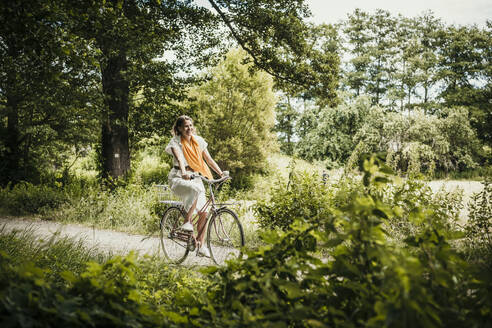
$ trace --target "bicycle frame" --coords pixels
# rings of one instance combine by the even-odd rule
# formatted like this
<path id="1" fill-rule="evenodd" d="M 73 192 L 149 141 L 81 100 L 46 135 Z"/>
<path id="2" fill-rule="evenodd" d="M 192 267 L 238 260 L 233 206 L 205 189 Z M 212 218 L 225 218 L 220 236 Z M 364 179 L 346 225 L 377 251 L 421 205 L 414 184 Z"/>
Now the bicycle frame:
<path id="1" fill-rule="evenodd" d="M 204 205 L 198 212 L 203 212 L 210 208 L 205 225 L 209 220 L 214 213 L 214 216 L 216 212 L 222 208 L 227 207 L 225 206 L 229 204 L 217 204 L 215 200 L 214 184 L 218 184 L 215 186 L 216 192 L 217 192 L 224 182 L 231 178 L 227 176 L 223 178 L 214 180 L 210 180 L 200 175 L 194 175 L 193 178 L 200 178 L 208 184 L 209 192 L 210 196 L 209 197 Z M 192 221 L 194 225 L 198 222 L 198 213 L 192 216 Z M 221 207 L 217 207 L 217 205 L 222 205 Z"/>
<path id="2" fill-rule="evenodd" d="M 195 176 L 192 178 L 200 178 L 208 183 L 209 195 L 205 203 L 198 211 L 200 213 L 208 211 L 207 215 L 203 219 L 203 224 L 200 224 L 200 236 L 206 233 L 206 239 L 207 247 L 210 249 L 211 257 L 215 263 L 221 263 L 230 256 L 235 256 L 241 254 L 240 247 L 244 246 L 244 236 L 243 229 L 237 215 L 228 205 L 232 205 L 235 203 L 217 203 L 216 194 L 224 182 L 231 178 L 227 176 L 216 180 L 209 180 L 201 176 Z M 186 257 L 189 251 L 193 251 L 197 248 L 198 237 L 194 231 L 184 231 L 181 229 L 182 219 L 186 217 L 185 209 L 182 202 L 166 201 L 162 201 L 171 205 L 166 211 L 161 221 L 161 244 L 167 257 L 174 261 L 169 254 L 179 254 L 180 251 L 175 252 L 176 248 L 180 249 L 184 248 L 185 252 L 176 259 L 176 263 L 181 263 Z M 191 222 L 194 226 L 199 222 L 200 214 L 194 214 L 191 218 Z M 164 226 L 163 222 L 171 222 L 173 224 Z M 165 240 L 169 240 L 172 244 L 167 244 Z M 162 234 L 165 229 L 165 235 Z"/>
<path id="3" fill-rule="evenodd" d="M 193 175 L 192 178 L 200 178 L 208 184 L 209 192 L 210 195 L 202 208 L 197 212 L 204 212 L 210 207 L 205 221 L 204 226 L 206 226 L 210 219 L 215 216 L 220 209 L 224 208 L 230 204 L 224 203 L 217 204 L 214 191 L 214 184 L 215 186 L 215 192 L 217 192 L 224 182 L 231 178 L 228 176 L 214 180 L 210 180 L 200 175 Z M 188 242 L 191 233 L 180 231 L 177 229 L 173 232 L 177 238 L 185 242 Z M 199 216 L 198 214 L 194 214 L 191 220 L 193 225 L 197 225 Z M 186 217 L 186 213 L 182 204 L 179 207 L 182 213 L 183 217 Z M 193 244 L 195 241 L 195 236 L 192 232 L 193 240 Z M 222 227 L 222 232 L 225 229 Z"/>

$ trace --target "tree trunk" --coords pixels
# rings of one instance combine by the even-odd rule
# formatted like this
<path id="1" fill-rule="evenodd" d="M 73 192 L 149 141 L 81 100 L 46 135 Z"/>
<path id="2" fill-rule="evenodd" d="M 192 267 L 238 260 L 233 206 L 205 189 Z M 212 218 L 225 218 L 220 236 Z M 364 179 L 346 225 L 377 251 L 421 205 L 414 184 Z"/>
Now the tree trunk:
<path id="1" fill-rule="evenodd" d="M 101 143 L 103 178 L 111 178 L 115 179 L 126 175 L 130 168 L 129 137 L 128 127 L 129 97 L 129 84 L 123 75 L 126 70 L 128 65 L 125 51 L 120 51 L 117 56 L 110 56 L 101 66 L 103 93 L 105 97 L 105 101 L 106 109 L 103 113 L 102 124 L 102 139 Z"/>
<path id="2" fill-rule="evenodd" d="M 17 182 L 21 180 L 21 170 L 20 165 L 21 155 L 20 138 L 18 105 L 20 100 L 15 96 L 7 96 L 7 134 L 5 140 L 6 149 L 5 170 L 6 176 L 2 176 L 2 184 L 8 183 L 10 181 L 15 184 Z"/>

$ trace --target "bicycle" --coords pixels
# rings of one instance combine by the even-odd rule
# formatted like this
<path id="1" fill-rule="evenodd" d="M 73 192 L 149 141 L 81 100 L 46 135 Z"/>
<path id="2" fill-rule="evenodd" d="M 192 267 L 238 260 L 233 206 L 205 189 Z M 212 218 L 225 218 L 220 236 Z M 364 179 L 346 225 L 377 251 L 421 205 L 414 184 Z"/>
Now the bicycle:
<path id="1" fill-rule="evenodd" d="M 210 251 L 212 260 L 218 265 L 222 265 L 226 260 L 242 256 L 241 249 L 244 245 L 244 235 L 243 228 L 236 213 L 227 206 L 232 204 L 220 203 L 216 203 L 215 194 L 220 188 L 230 177 L 226 176 L 219 179 L 210 180 L 200 175 L 194 175 L 193 178 L 200 178 L 208 184 L 209 192 L 209 196 L 201 211 L 209 209 L 205 225 L 207 227 L 206 236 L 206 244 Z M 170 200 L 160 200 L 161 203 L 165 203 L 171 205 L 164 213 L 160 221 L 160 239 L 162 248 L 165 255 L 172 263 L 178 264 L 183 262 L 191 251 L 192 253 L 196 248 L 196 240 L 194 232 L 187 232 L 179 229 L 184 222 L 186 215 L 182 202 Z M 197 226 L 198 214 L 195 214 L 192 219 L 193 226 Z M 160 188 L 169 188 L 164 185 L 159 185 Z"/>

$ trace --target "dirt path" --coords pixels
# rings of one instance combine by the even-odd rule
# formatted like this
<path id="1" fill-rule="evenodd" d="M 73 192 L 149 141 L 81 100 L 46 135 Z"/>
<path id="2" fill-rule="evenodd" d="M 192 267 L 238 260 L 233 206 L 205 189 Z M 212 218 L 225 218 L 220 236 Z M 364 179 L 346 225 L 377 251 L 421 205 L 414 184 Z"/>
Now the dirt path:
<path id="1" fill-rule="evenodd" d="M 92 228 L 74 224 L 63 224 L 55 222 L 22 218 L 0 218 L 0 227 L 4 227 L 3 231 L 8 232 L 14 230 L 32 230 L 36 236 L 42 239 L 47 239 L 57 234 L 60 238 L 68 237 L 77 240 L 81 240 L 90 248 L 95 248 L 103 252 L 107 252 L 113 254 L 125 254 L 131 251 L 135 251 L 140 255 L 146 254 L 164 256 L 160 244 L 159 238 L 140 235 L 136 235 L 108 230 Z M 189 254 L 183 265 L 214 265 L 213 260 L 202 257 L 198 257 L 194 254 Z"/>

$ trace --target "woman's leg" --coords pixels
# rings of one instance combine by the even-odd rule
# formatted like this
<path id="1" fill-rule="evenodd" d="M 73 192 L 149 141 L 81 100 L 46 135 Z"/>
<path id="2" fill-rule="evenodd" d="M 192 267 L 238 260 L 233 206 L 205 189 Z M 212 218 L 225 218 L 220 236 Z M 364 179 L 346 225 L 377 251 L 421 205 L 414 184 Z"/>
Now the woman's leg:
<path id="1" fill-rule="evenodd" d="M 192 217 L 197 204 L 197 198 L 195 198 L 195 199 L 192 204 L 192 205 L 188 211 L 185 219 L 185 223 L 188 222 L 192 223 Z"/>
<path id="2" fill-rule="evenodd" d="M 199 216 L 199 217 L 197 225 L 197 233 L 198 231 L 197 239 L 200 243 L 202 246 L 205 233 L 205 228 L 207 220 L 206 221 L 207 213 L 207 212 L 203 211 L 205 212 L 198 212 Z"/>

